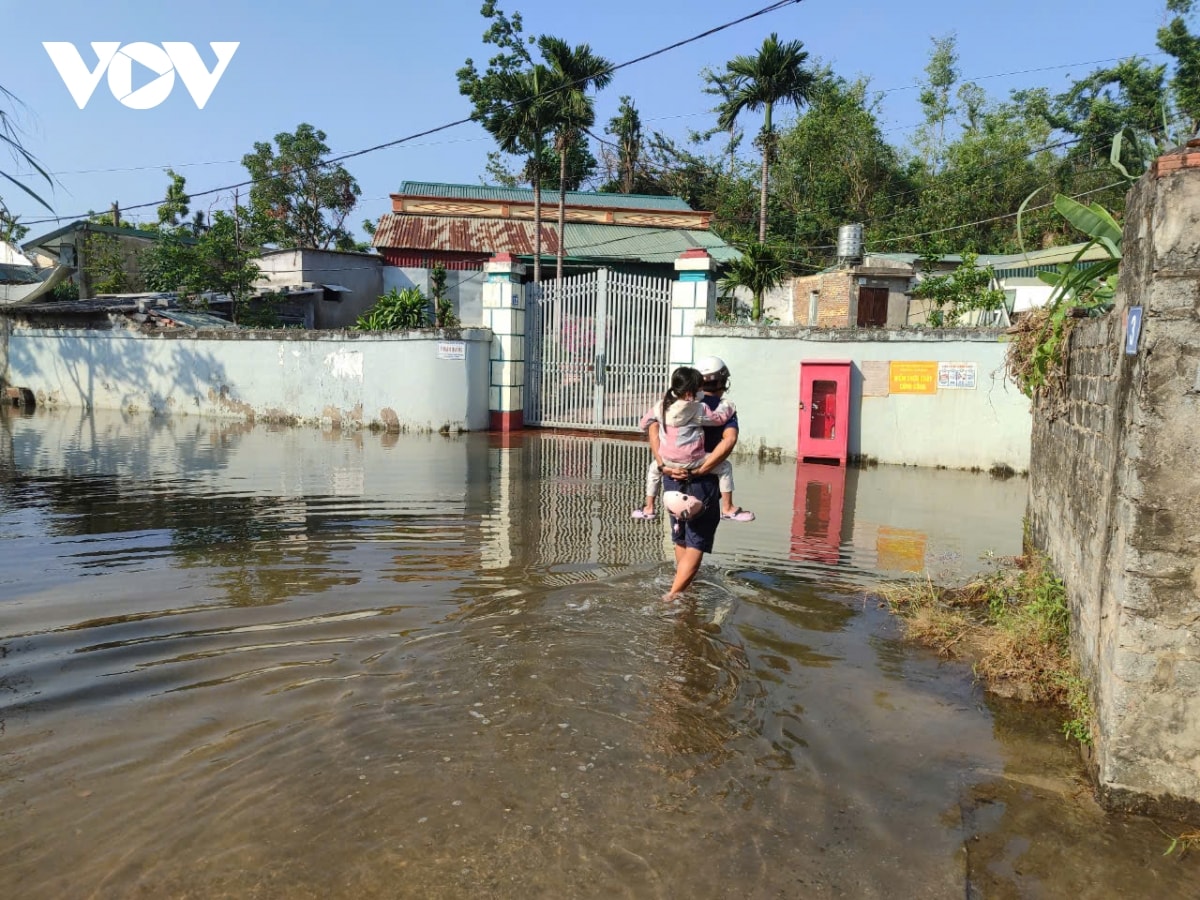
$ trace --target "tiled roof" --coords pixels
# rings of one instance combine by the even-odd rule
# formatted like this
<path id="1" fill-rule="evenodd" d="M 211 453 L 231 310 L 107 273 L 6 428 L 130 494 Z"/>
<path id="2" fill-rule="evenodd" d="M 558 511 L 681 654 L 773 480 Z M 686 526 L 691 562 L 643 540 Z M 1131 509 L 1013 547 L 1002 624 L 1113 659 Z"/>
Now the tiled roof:
<path id="1" fill-rule="evenodd" d="M 470 200 L 485 200 L 528 203 L 533 201 L 533 190 L 528 188 L 508 188 L 488 186 L 407 181 L 402 184 L 398 193 L 404 195 Z M 691 211 L 691 207 L 679 197 L 593 192 L 569 191 L 565 194 L 567 205 L 649 210 Z M 558 191 L 542 190 L 543 203 L 557 205 Z"/>
<path id="2" fill-rule="evenodd" d="M 469 217 L 423 216 L 390 213 L 381 218 L 373 240 L 374 247 L 476 253 L 507 252 L 529 257 L 535 251 L 533 222 Z M 671 263 L 687 249 L 704 248 L 718 261 L 729 261 L 738 258 L 738 252 L 707 230 L 665 229 L 629 226 L 567 223 L 565 227 L 565 256 L 575 260 L 600 260 L 660 263 Z M 555 227 L 543 223 L 543 256 L 554 256 L 557 252 L 557 232 Z"/>

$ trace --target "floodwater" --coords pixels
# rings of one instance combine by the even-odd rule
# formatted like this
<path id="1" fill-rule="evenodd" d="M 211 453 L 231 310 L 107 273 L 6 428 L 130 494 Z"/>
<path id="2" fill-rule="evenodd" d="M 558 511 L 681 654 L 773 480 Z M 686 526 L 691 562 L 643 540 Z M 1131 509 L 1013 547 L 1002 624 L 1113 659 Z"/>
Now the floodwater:
<path id="1" fill-rule="evenodd" d="M 485 435 L 411 436 L 40 412 L 0 418 L 0 895 L 17 898 L 722 897 L 856 898 L 1193 897 L 1200 882 L 1194 857 L 1165 856 L 1170 828 L 1144 818 L 1104 815 L 1092 801 L 1078 757 L 1059 735 L 1056 717 L 984 696 L 966 668 L 899 641 L 896 624 L 868 594 L 882 580 L 910 573 L 961 574 L 1019 549 L 1026 483 L 974 474 L 884 467 L 849 472 L 816 465 L 737 463 L 738 501 L 760 515 L 754 524 L 725 523 L 690 600 L 675 608 L 658 600 L 670 579 L 664 524 L 632 522 L 648 451 L 629 441 L 534 433 L 505 448 Z"/>

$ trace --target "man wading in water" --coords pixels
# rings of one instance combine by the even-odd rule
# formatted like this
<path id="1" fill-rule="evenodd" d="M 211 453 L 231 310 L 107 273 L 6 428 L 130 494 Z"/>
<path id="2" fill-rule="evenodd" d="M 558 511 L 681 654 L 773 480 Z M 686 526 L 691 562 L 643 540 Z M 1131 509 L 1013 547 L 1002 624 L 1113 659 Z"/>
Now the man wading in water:
<path id="1" fill-rule="evenodd" d="M 705 553 L 712 552 L 716 530 L 722 518 L 744 522 L 754 520 L 754 514 L 733 505 L 731 480 L 725 493 L 714 471 L 728 458 L 737 444 L 739 427 L 735 416 L 723 426 L 703 429 L 706 454 L 702 463 L 689 471 L 663 467 L 664 491 L 673 492 L 671 500 L 678 500 L 675 494 L 686 494 L 695 501 L 670 504 L 676 570 L 671 589 L 662 599 L 673 601 L 694 581 Z M 728 386 L 730 372 L 722 359 L 707 356 L 696 364 L 703 378 L 704 402 L 711 408 L 718 406 Z M 647 429 L 651 449 L 657 458 L 661 434 L 659 424 L 652 420 Z M 672 505 L 688 517 L 682 519 L 675 515 Z M 668 496 L 664 492 L 664 506 Z"/>

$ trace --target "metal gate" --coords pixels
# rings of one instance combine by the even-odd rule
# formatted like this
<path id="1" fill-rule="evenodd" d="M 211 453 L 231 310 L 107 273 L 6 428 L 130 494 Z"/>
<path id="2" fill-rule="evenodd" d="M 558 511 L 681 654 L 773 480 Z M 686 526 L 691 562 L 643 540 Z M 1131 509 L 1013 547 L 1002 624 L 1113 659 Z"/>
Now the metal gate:
<path id="1" fill-rule="evenodd" d="M 640 417 L 665 390 L 668 376 L 672 280 L 602 270 L 527 287 L 525 422 L 530 425 L 612 431 L 636 431 Z"/>

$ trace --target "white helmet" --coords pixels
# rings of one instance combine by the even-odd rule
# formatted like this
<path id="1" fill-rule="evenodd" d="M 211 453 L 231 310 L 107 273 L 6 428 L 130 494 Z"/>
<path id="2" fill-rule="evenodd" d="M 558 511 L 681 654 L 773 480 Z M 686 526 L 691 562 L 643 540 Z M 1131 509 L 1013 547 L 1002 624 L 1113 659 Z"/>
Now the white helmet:
<path id="1" fill-rule="evenodd" d="M 716 390 L 723 390 L 727 389 L 730 376 L 729 370 L 724 360 L 716 356 L 708 356 L 700 359 L 695 363 L 695 367 L 701 374 L 702 378 L 706 384 Z"/>

